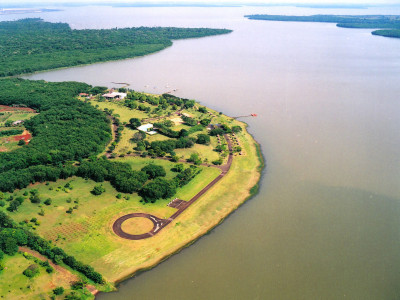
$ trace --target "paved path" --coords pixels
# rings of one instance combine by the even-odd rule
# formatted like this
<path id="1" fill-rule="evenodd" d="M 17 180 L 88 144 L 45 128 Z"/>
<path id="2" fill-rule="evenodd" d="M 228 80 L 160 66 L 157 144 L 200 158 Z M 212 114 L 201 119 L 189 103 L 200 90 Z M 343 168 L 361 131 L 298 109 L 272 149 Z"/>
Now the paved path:
<path id="1" fill-rule="evenodd" d="M 172 216 L 167 219 L 162 219 L 152 215 L 144 213 L 133 213 L 125 215 L 119 218 L 114 222 L 113 226 L 113 230 L 115 234 L 122 238 L 132 240 L 137 240 L 149 238 L 157 234 L 165 227 L 175 219 L 203 195 L 212 187 L 226 175 L 230 168 L 233 160 L 232 144 L 227 134 L 223 134 L 228 144 L 229 152 L 228 160 L 226 164 L 218 167 L 222 170 L 222 173 L 211 182 L 198 193 L 189 201 L 177 199 L 172 200 L 167 206 L 178 209 Z M 143 234 L 137 235 L 133 235 L 126 232 L 122 230 L 122 223 L 127 220 L 135 217 L 139 217 L 146 218 L 150 219 L 154 225 L 152 229 L 148 232 Z"/>

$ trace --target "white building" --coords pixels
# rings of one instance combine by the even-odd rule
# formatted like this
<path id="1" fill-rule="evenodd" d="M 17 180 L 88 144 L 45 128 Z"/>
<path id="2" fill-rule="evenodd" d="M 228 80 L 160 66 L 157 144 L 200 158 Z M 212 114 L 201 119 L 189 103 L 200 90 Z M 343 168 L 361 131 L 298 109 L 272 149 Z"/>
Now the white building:
<path id="1" fill-rule="evenodd" d="M 117 99 L 122 100 L 127 96 L 127 93 L 113 92 L 109 93 L 108 93 L 101 95 L 104 97 L 109 100 L 113 100 Z"/>
<path id="2" fill-rule="evenodd" d="M 149 124 L 146 124 L 142 125 L 137 128 L 138 130 L 146 133 L 150 135 L 153 135 L 157 133 L 156 131 L 152 130 L 153 128 L 153 124 L 147 123 Z"/>

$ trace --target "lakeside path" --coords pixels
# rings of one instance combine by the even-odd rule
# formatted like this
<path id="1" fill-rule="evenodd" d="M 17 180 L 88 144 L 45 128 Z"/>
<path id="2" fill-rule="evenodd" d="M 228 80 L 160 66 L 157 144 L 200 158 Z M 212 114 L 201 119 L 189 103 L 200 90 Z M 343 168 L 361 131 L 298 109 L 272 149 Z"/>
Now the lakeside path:
<path id="1" fill-rule="evenodd" d="M 177 198 L 171 201 L 167 206 L 178 209 L 172 216 L 167 219 L 162 219 L 150 214 L 142 213 L 133 213 L 125 215 L 117 219 L 113 224 L 112 228 L 115 234 L 122 238 L 130 240 L 139 240 L 149 238 L 157 234 L 165 227 L 175 219 L 181 214 L 190 206 L 195 202 L 226 175 L 230 168 L 233 160 L 233 156 L 232 145 L 231 141 L 227 134 L 224 134 L 224 137 L 227 142 L 228 146 L 229 152 L 228 160 L 226 164 L 220 167 L 222 173 L 211 182 L 198 193 L 190 200 L 186 201 L 178 199 Z M 153 222 L 153 228 L 148 232 L 143 234 L 137 235 L 133 235 L 126 232 L 122 229 L 122 224 L 129 219 L 139 217 L 146 218 Z"/>

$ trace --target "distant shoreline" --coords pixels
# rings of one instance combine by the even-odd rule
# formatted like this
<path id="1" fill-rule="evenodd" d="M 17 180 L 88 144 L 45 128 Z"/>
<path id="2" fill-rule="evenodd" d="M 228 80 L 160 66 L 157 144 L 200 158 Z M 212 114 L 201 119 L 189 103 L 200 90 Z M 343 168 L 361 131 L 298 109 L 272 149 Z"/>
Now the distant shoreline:
<path id="1" fill-rule="evenodd" d="M 20 14 L 39 13 L 47 12 L 62 11 L 61 9 L 49 9 L 43 8 L 45 9 L 37 8 L 0 8 L 0 15 Z"/>

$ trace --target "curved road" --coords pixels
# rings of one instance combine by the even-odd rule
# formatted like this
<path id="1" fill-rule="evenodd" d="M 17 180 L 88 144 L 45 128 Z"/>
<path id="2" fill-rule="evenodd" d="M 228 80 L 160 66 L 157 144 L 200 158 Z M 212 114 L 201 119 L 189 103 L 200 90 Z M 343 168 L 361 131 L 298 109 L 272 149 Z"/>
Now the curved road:
<path id="1" fill-rule="evenodd" d="M 165 227 L 175 219 L 219 181 L 226 175 L 230 168 L 233 160 L 232 144 L 227 134 L 224 134 L 224 138 L 225 138 L 228 144 L 229 151 L 228 162 L 224 165 L 220 167 L 222 173 L 211 182 L 198 193 L 189 201 L 184 201 L 179 199 L 175 199 L 167 205 L 178 209 L 172 216 L 167 219 L 162 219 L 152 215 L 144 213 L 133 213 L 125 215 L 117 219 L 113 224 L 113 230 L 115 234 L 122 238 L 132 240 L 137 240 L 149 238 L 157 234 Z M 150 219 L 154 225 L 152 229 L 148 232 L 143 234 L 137 235 L 133 235 L 126 232 L 122 230 L 122 224 L 127 220 L 135 217 L 139 217 L 146 218 Z"/>

